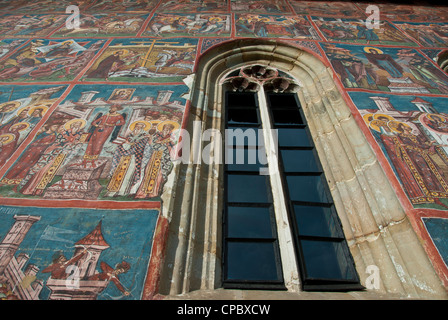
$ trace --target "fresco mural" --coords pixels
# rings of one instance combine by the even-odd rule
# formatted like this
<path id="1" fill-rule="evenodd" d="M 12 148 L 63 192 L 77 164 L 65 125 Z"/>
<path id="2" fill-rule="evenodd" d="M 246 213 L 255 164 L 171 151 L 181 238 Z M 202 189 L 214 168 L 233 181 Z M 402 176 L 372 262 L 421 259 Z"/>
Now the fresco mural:
<path id="1" fill-rule="evenodd" d="M 358 107 L 367 125 L 389 161 L 414 207 L 424 207 L 448 210 L 448 98 L 434 97 L 427 97 L 378 94 L 356 92 L 349 95 Z"/>
<path id="2" fill-rule="evenodd" d="M 15 197 L 36 197 L 48 199 L 110 199 L 126 201 L 135 200 L 158 200 L 172 167 L 172 161 L 175 157 L 176 134 L 182 122 L 185 102 L 181 97 L 186 91 L 186 85 L 170 86 L 170 90 L 159 86 L 111 86 L 107 85 L 85 86 L 81 85 L 75 87 L 45 123 L 39 133 L 1 180 L 0 195 Z"/>
<path id="3" fill-rule="evenodd" d="M 137 12 L 135 13 L 143 12 L 147 13 L 154 9 L 159 2 L 156 0 L 137 0 L 133 1 L 127 0 L 122 1 L 118 0 L 99 0 L 95 1 L 91 1 L 87 7 L 83 12 L 94 13 L 117 12 Z"/>
<path id="4" fill-rule="evenodd" d="M 267 2 L 262 0 L 254 0 L 246 1 L 230 0 L 231 4 L 231 9 L 233 12 L 244 13 L 250 12 L 251 13 L 260 13 L 271 14 L 269 13 L 278 14 L 293 14 L 293 13 L 285 0 L 276 0 Z"/>
<path id="5" fill-rule="evenodd" d="M 290 3 L 297 15 L 311 15 L 322 16 L 343 17 L 365 17 L 365 11 L 360 10 L 357 4 L 351 2 L 339 1 L 330 1 L 332 2 L 324 1 L 290 1 Z"/>
<path id="6" fill-rule="evenodd" d="M 19 13 L 23 12 L 30 13 L 65 13 L 66 6 L 72 5 L 76 5 L 82 10 L 92 3 L 92 0 L 79 0 L 75 1 L 67 0 L 58 0 L 58 5 L 55 5 L 54 1 L 50 0 L 28 1 L 27 0 L 9 1 L 5 0 L 7 1 L 3 1 L 3 10 L 10 12 L 13 11 Z"/>
<path id="7" fill-rule="evenodd" d="M 143 34 L 161 37 L 200 36 L 230 36 L 231 26 L 231 15 L 213 14 L 158 14 L 153 17 L 146 30 Z"/>
<path id="8" fill-rule="evenodd" d="M 227 0 L 180 0 L 176 1 L 172 0 L 168 0 L 162 2 L 158 8 L 158 12 L 169 13 L 199 13 L 203 12 L 224 13 L 228 13 L 228 4 Z"/>
<path id="9" fill-rule="evenodd" d="M 175 38 L 165 40 L 145 38 L 147 39 L 117 39 L 112 42 L 85 74 L 82 79 L 88 81 L 113 81 L 146 82 L 179 82 L 186 76 L 193 73 L 198 41 L 195 39 L 179 39 Z"/>
<path id="10" fill-rule="evenodd" d="M 379 28 L 374 28 L 370 29 L 366 27 L 365 19 L 348 19 L 334 18 L 312 17 L 313 20 L 327 40 L 341 42 L 360 43 L 374 45 L 380 44 L 385 45 L 417 46 L 417 44 L 415 43 L 398 29 L 386 21 L 380 22 Z"/>
<path id="11" fill-rule="evenodd" d="M 366 46 L 359 46 L 336 44 L 321 44 L 334 69 L 339 76 L 345 88 L 356 88 L 371 89 L 388 92 L 411 93 L 419 93 L 448 94 L 448 78 L 446 74 L 438 68 L 429 60 L 414 49 Z"/>
<path id="12" fill-rule="evenodd" d="M 69 15 L 40 14 L 27 14 L 23 15 L 19 14 L 8 14 L 0 17 L 0 32 L 2 36 L 27 37 L 25 38 L 34 37 L 45 37 L 64 23 L 68 16 Z"/>
<path id="13" fill-rule="evenodd" d="M 5 56 L 9 54 L 15 50 L 15 49 L 24 44 L 26 40 L 22 39 L 0 39 L 0 59 Z"/>
<path id="14" fill-rule="evenodd" d="M 210 49 L 236 39 L 251 38 L 273 39 L 309 51 L 333 71 L 340 90 L 386 166 L 402 203 L 409 203 L 409 217 L 416 220 L 425 245 L 434 249 L 444 263 L 444 276 L 448 279 L 447 255 L 448 182 L 448 76 L 437 64 L 437 55 L 448 46 L 448 9 L 444 7 L 377 4 L 381 12 L 380 29 L 366 29 L 365 24 L 367 3 L 342 1 L 238 0 L 60 0 L 7 1 L 0 0 L 0 241 L 4 243 L 22 220 L 25 226 L 15 252 L 0 251 L 0 299 L 74 299 L 82 296 L 70 274 L 60 268 L 68 263 L 78 266 L 82 276 L 79 286 L 89 285 L 91 289 L 83 298 L 95 300 L 144 299 L 145 281 L 151 269 L 151 250 L 155 240 L 156 224 L 164 214 L 161 209 L 178 146 L 178 134 L 189 106 L 189 88 L 186 84 L 195 74 L 197 60 Z M 67 29 L 65 22 L 69 15 L 65 11 L 68 5 L 78 5 L 81 14 L 80 29 Z M 68 280 L 69 289 L 62 295 L 61 286 Z M 20 278 L 11 279 L 7 270 L 13 270 Z M 83 204 L 83 208 L 73 208 L 73 203 Z M 100 249 L 93 251 L 93 241 Z"/>
<path id="15" fill-rule="evenodd" d="M 235 19 L 236 35 L 244 37 L 267 37 L 280 38 L 282 37 L 298 39 L 320 39 L 316 31 L 305 16 L 286 16 L 282 15 L 280 16 L 256 14 L 238 14 Z"/>
<path id="16" fill-rule="evenodd" d="M 53 32 L 52 37 L 87 37 L 122 36 L 135 36 L 139 31 L 149 14 L 141 14 L 133 13 L 135 14 L 112 13 L 104 13 L 102 14 L 84 14 L 80 15 L 80 24 L 79 28 L 69 29 L 64 25 L 54 33 Z"/>
<path id="17" fill-rule="evenodd" d="M 447 19 L 448 15 L 448 9 L 444 6 L 439 6 L 435 8 L 433 5 L 414 5 L 393 3 L 379 3 L 375 5 L 377 5 L 384 18 L 392 20 L 401 21 L 442 21 Z M 356 4 L 364 11 L 369 4 L 360 2 Z"/>
<path id="18" fill-rule="evenodd" d="M 435 245 L 445 264 L 448 266 L 448 248 L 446 239 L 446 235 L 448 232 L 448 218 L 421 218 L 425 226 L 431 236 L 431 238 Z"/>
<path id="19" fill-rule="evenodd" d="M 0 167 L 4 165 L 7 161 L 38 124 L 53 105 L 65 90 L 68 86 L 41 86 L 0 86 L 0 158 Z"/>
<path id="20" fill-rule="evenodd" d="M 102 39 L 93 40 L 91 39 L 72 39 L 58 40 L 34 39 L 5 60 L 0 62 L 0 82 L 30 82 L 37 81 L 46 82 L 51 81 L 56 82 L 73 80 L 87 65 L 106 41 Z"/>
<path id="21" fill-rule="evenodd" d="M 426 47 L 448 47 L 448 26 L 444 23 L 414 23 L 410 22 L 398 23 L 394 23 L 402 30 L 411 36 L 422 45 Z"/>
<path id="22" fill-rule="evenodd" d="M 145 276 L 147 272 L 155 229 L 159 214 L 157 210 L 107 210 L 101 209 L 93 210 L 78 208 L 43 208 L 0 206 L 0 237 L 1 241 L 0 258 L 0 298 L 11 300 L 57 300 L 62 299 L 103 300 L 140 300 L 144 286 Z"/>

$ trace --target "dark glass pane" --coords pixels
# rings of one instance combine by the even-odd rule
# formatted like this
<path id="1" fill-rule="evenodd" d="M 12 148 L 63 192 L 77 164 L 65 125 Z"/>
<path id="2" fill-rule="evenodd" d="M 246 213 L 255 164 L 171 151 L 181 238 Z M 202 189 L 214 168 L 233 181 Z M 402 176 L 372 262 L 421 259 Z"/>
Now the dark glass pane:
<path id="1" fill-rule="evenodd" d="M 274 281 L 279 280 L 279 273 L 277 269 L 276 259 L 274 247 L 274 243 L 268 242 L 237 242 L 229 241 L 227 244 L 226 266 L 227 264 L 227 280 L 234 280 L 240 279 L 245 280 L 253 280 Z"/>
<path id="2" fill-rule="evenodd" d="M 319 172 L 319 170 L 313 150 L 281 150 L 282 159 L 285 172 Z"/>
<path id="3" fill-rule="evenodd" d="M 284 94 L 280 94 L 274 95 L 276 94 L 269 94 L 268 97 L 270 104 L 271 109 L 280 108 L 293 108 L 297 109 L 298 108 L 296 100 L 294 95 Z"/>
<path id="4" fill-rule="evenodd" d="M 331 208 L 323 207 L 310 206 L 294 205 L 294 208 L 296 219 L 298 226 L 299 235 L 308 236 L 335 237 L 342 237 L 342 233 L 338 224 L 333 217 Z"/>
<path id="5" fill-rule="evenodd" d="M 228 101 L 228 106 L 233 107 L 256 107 L 256 97 L 254 93 L 229 93 L 227 97 Z"/>
<path id="6" fill-rule="evenodd" d="M 316 241 L 310 240 L 302 240 L 301 245 L 303 250 L 304 258 L 307 274 L 307 278 L 322 279 L 332 279 L 355 280 L 355 273 L 350 260 L 345 257 L 347 257 L 346 252 L 344 252 L 345 243 L 341 242 Z"/>
<path id="7" fill-rule="evenodd" d="M 265 155 L 262 159 L 263 154 L 260 153 L 265 151 L 264 150 L 255 148 L 235 148 L 231 147 L 227 149 L 226 158 L 227 170 L 232 171 L 259 171 L 263 166 L 260 162 L 260 158 L 264 163 Z"/>
<path id="8" fill-rule="evenodd" d="M 286 177 L 289 190 L 290 198 L 293 202 L 294 201 L 316 202 L 321 203 L 327 203 L 328 201 L 326 194 L 324 185 L 321 176 L 288 176 Z"/>
<path id="9" fill-rule="evenodd" d="M 259 123 L 258 114 L 257 109 L 253 109 L 241 108 L 242 109 L 234 108 L 229 108 L 228 111 L 228 123 L 231 124 L 241 124 L 245 123 L 250 124 L 255 124 Z"/>
<path id="10" fill-rule="evenodd" d="M 231 127 L 226 129 L 225 130 L 225 139 L 226 145 L 231 147 L 238 146 L 258 146 L 258 127 L 253 128 L 239 127 Z"/>
<path id="11" fill-rule="evenodd" d="M 280 109 L 282 110 L 274 110 L 276 109 L 272 110 L 273 120 L 274 126 L 279 125 L 287 125 L 304 124 L 299 110 L 297 109 L 286 110 Z"/>
<path id="12" fill-rule="evenodd" d="M 230 206 L 227 208 L 228 228 L 228 237 L 239 238 L 271 238 L 273 237 L 271 225 L 270 212 L 270 208 L 262 207 L 240 207 Z"/>
<path id="13" fill-rule="evenodd" d="M 299 129 L 293 128 L 278 128 L 278 147 L 311 147 L 312 145 L 308 136 L 306 129 L 302 128 L 303 129 L 297 128 Z"/>
<path id="14" fill-rule="evenodd" d="M 228 202 L 256 203 L 270 203 L 271 201 L 268 192 L 270 192 L 270 188 L 269 184 L 267 180 L 269 176 L 253 175 L 245 175 L 227 174 L 227 184 Z"/>

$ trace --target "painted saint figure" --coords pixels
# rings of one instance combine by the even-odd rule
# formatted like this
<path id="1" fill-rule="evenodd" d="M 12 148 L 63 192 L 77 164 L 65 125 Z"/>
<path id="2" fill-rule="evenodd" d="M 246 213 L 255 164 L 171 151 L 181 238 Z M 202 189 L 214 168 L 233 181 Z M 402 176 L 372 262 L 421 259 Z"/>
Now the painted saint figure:
<path id="1" fill-rule="evenodd" d="M 34 166 L 30 169 L 24 179 L 22 180 L 17 188 L 22 194 L 31 195 L 42 195 L 47 185 L 51 182 L 59 168 L 63 165 L 64 161 L 73 154 L 76 154 L 77 149 L 81 146 L 82 140 L 84 133 L 82 130 L 86 123 L 84 119 L 72 119 L 65 124 L 62 131 L 57 136 L 56 142 L 46 149 Z"/>
<path id="2" fill-rule="evenodd" d="M 397 63 L 394 60 L 390 55 L 384 54 L 382 50 L 375 48 L 371 47 L 364 48 L 365 53 L 366 51 L 365 55 L 369 62 L 381 69 L 387 71 L 392 78 L 401 78 L 403 75 L 403 70 L 401 66 Z"/>
<path id="3" fill-rule="evenodd" d="M 124 55 L 124 51 L 116 51 L 103 60 L 98 64 L 97 68 L 90 72 L 87 76 L 87 78 L 103 78 L 107 80 L 109 76 L 109 73 L 114 69 L 116 69 L 126 62 L 121 59 L 120 55 Z"/>
<path id="4" fill-rule="evenodd" d="M 34 166 L 39 159 L 42 153 L 51 145 L 56 141 L 56 139 L 60 125 L 56 124 L 48 127 L 47 129 L 45 126 L 43 131 L 36 136 L 34 140 L 21 156 L 20 158 L 11 169 L 10 169 L 2 180 L 2 183 L 8 184 L 12 184 L 17 185 L 26 175 L 29 169 Z"/>
<path id="5" fill-rule="evenodd" d="M 121 106 L 117 105 L 112 105 L 108 113 L 100 117 L 92 122 L 93 131 L 88 139 L 88 144 L 84 156 L 82 165 L 86 165 L 89 160 L 94 168 L 95 166 L 95 160 L 97 160 L 102 150 L 104 145 L 116 127 L 124 125 L 125 121 L 123 115 L 116 111 L 121 110 Z"/>
<path id="6" fill-rule="evenodd" d="M 118 146 L 114 153 L 112 161 L 112 166 L 110 172 L 111 179 L 107 187 L 108 193 L 107 191 L 106 196 L 115 196 L 133 194 L 137 193 L 134 186 L 140 179 L 141 173 L 142 160 L 144 155 L 145 148 L 151 143 L 151 131 L 148 133 L 151 127 L 150 122 L 139 120 L 130 125 L 131 132 L 128 135 L 123 143 Z"/>
<path id="7" fill-rule="evenodd" d="M 168 174 L 171 172 L 173 165 L 171 159 L 171 151 L 175 144 L 172 137 L 173 131 L 179 127 L 179 124 L 175 122 L 167 120 L 159 124 L 157 128 L 158 130 L 153 136 L 151 148 L 151 157 L 145 168 L 145 173 L 142 180 L 139 184 L 139 187 L 135 197 L 136 199 L 153 198 L 161 195 L 164 183 L 166 182 Z"/>

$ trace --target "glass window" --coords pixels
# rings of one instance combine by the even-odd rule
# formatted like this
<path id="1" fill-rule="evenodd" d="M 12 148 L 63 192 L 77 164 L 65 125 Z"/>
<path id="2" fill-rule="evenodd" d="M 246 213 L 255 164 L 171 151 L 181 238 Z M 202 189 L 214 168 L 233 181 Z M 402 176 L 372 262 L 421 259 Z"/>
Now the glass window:
<path id="1" fill-rule="evenodd" d="M 228 111 L 228 123 L 231 124 L 255 124 L 259 123 L 258 114 L 257 109 L 249 108 L 229 108 Z"/>
<path id="2" fill-rule="evenodd" d="M 246 148 L 240 147 L 242 148 L 228 148 L 226 156 L 227 161 L 226 162 L 228 171 L 244 171 L 259 172 L 260 168 L 264 166 L 260 162 L 261 157 L 259 152 L 264 152 L 264 150 L 257 150 L 257 148 Z"/>
<path id="3" fill-rule="evenodd" d="M 344 251 L 344 246 L 342 242 L 321 241 L 311 240 L 302 240 L 300 241 L 303 253 L 307 276 L 307 278 L 312 279 L 343 280 L 348 280 L 352 281 L 356 279 L 353 266 L 346 257 L 346 253 Z"/>
<path id="4" fill-rule="evenodd" d="M 226 129 L 225 137 L 227 145 L 231 147 L 245 146 L 256 147 L 258 146 L 258 127 L 250 127 L 250 128 L 239 126 L 233 126 Z"/>
<path id="5" fill-rule="evenodd" d="M 238 131 L 226 132 L 226 140 L 231 146 L 226 149 L 227 160 L 224 171 L 225 179 L 224 229 L 223 286 L 227 288 L 283 288 L 282 269 L 276 224 L 274 200 L 271 188 L 272 183 L 271 179 L 279 179 L 274 185 L 282 187 L 284 197 L 279 199 L 276 191 L 275 203 L 283 202 L 288 210 L 303 290 L 317 290 L 362 289 L 332 199 L 303 114 L 295 94 L 287 93 L 266 93 L 266 100 L 268 108 L 267 112 L 260 112 L 256 93 L 227 92 L 226 129 L 242 129 Z M 277 130 L 277 146 L 280 174 L 273 177 L 260 175 L 260 149 L 265 154 L 270 154 L 273 150 L 265 150 L 257 130 L 262 128 Z"/>
<path id="6" fill-rule="evenodd" d="M 281 277 L 278 269 L 275 245 L 271 242 L 247 242 L 229 241 L 227 244 L 227 260 L 226 262 L 228 266 L 227 273 L 227 279 L 232 280 L 257 281 L 281 281 Z"/>
<path id="7" fill-rule="evenodd" d="M 323 203 L 328 203 L 328 200 L 326 192 L 326 188 L 321 176 L 287 176 L 286 178 L 289 191 L 289 196 L 292 201 L 310 202 Z"/>
<path id="8" fill-rule="evenodd" d="M 319 172 L 319 170 L 315 157 L 313 150 L 296 150 L 298 149 L 292 150 L 287 149 L 280 151 L 283 162 L 284 171 L 287 173 L 292 172 Z"/>
<path id="9" fill-rule="evenodd" d="M 227 206 L 227 225 L 228 231 L 227 236 L 234 238 L 273 238 L 274 236 L 272 231 L 271 214 L 271 209 L 268 207 L 256 207 L 234 206 Z"/>
<path id="10" fill-rule="evenodd" d="M 223 261 L 224 265 L 223 276 L 223 287 L 228 288 L 284 289 L 281 261 L 279 257 L 279 250 L 276 230 L 271 187 L 269 176 L 259 174 L 261 166 L 260 161 L 265 162 L 266 152 L 263 141 L 259 141 L 258 129 L 260 125 L 259 113 L 254 94 L 227 93 L 226 143 L 225 186 L 226 201 L 224 205 L 224 244 Z"/>
<path id="11" fill-rule="evenodd" d="M 268 93 L 268 95 L 267 95 L 270 107 L 273 110 L 279 108 L 286 108 L 297 109 L 298 105 L 294 94 L 278 94 Z"/>
<path id="12" fill-rule="evenodd" d="M 268 203 L 271 201 L 268 195 L 269 190 L 268 188 L 269 184 L 267 176 L 257 175 L 233 174 L 229 173 L 227 176 L 227 195 L 228 193 L 227 201 L 235 203 Z"/>
<path id="13" fill-rule="evenodd" d="M 274 126 L 289 125 L 298 125 L 303 124 L 303 122 L 300 111 L 297 109 L 285 110 L 279 109 L 281 110 L 272 110 L 272 113 Z"/>
<path id="14" fill-rule="evenodd" d="M 315 206 L 298 205 L 294 205 L 294 211 L 297 223 L 298 231 L 299 235 L 304 236 L 334 237 L 342 237 L 339 227 L 333 216 L 332 208 L 327 207 Z"/>

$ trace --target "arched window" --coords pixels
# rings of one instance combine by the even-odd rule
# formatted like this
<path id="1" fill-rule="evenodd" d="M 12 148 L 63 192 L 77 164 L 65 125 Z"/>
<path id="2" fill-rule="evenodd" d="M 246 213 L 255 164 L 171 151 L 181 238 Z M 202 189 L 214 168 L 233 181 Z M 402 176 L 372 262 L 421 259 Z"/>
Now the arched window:
<path id="1" fill-rule="evenodd" d="M 230 73 L 224 82 L 226 143 L 225 182 L 223 224 L 223 287 L 228 288 L 262 288 L 283 289 L 282 264 L 275 215 L 282 211 L 287 211 L 303 290 L 333 290 L 362 289 L 353 261 L 348 249 L 336 210 L 303 113 L 296 95 L 299 85 L 289 75 L 263 65 L 251 65 Z"/>
<path id="2" fill-rule="evenodd" d="M 321 286 L 322 272 L 316 279 L 307 264 L 319 264 L 320 260 L 314 259 L 311 241 L 318 241 L 315 233 L 302 234 L 302 224 L 310 221 L 296 218 L 295 206 L 312 207 L 322 219 L 314 220 L 339 228 L 334 212 L 336 208 L 348 246 L 355 263 L 357 273 L 366 290 L 356 295 L 381 293 L 409 297 L 446 297 L 445 290 L 408 218 L 388 172 L 383 166 L 378 153 L 367 139 L 362 120 L 339 89 L 337 78 L 326 61 L 306 48 L 297 48 L 279 41 L 259 39 L 240 39 L 220 44 L 201 55 L 194 77 L 185 80 L 191 87 L 186 128 L 192 138 L 191 149 L 200 150 L 210 146 L 210 132 L 225 132 L 226 91 L 253 93 L 262 125 L 274 129 L 270 114 L 271 102 L 279 98 L 281 102 L 295 100 L 311 137 L 326 177 L 332 198 L 322 202 L 302 203 L 300 199 L 290 198 L 287 182 L 301 176 L 315 178 L 321 171 L 296 172 L 294 166 L 289 168 L 288 151 L 311 153 L 310 149 L 278 149 L 283 161 L 269 161 L 269 175 L 251 174 L 269 179 L 272 201 L 268 199 L 246 215 L 248 219 L 253 212 L 264 212 L 264 221 L 261 217 L 257 222 L 271 221 L 270 229 L 265 222 L 262 236 L 258 227 L 252 228 L 256 233 L 240 235 L 233 229 L 231 235 L 223 233 L 223 223 L 228 220 L 224 208 L 227 204 L 225 197 L 225 171 L 222 163 L 200 162 L 176 163 L 163 192 L 161 213 L 170 229 L 164 233 L 167 243 L 163 253 L 163 269 L 153 277 L 161 280 L 156 290 L 160 295 L 196 295 L 196 291 L 216 299 L 223 298 L 221 287 L 231 284 L 228 271 L 224 275 L 226 254 L 225 241 L 237 243 L 242 238 L 248 242 L 260 238 L 278 260 L 271 272 L 266 273 L 272 288 L 284 286 L 294 298 L 303 289 L 327 290 L 329 284 L 337 289 L 337 278 L 352 286 L 352 267 L 340 268 L 342 277 L 325 277 L 325 286 Z M 269 81 L 250 81 L 250 76 L 241 78 L 241 70 L 249 66 L 264 66 L 279 73 Z M 328 227 L 325 234 L 319 232 L 318 237 L 337 252 L 341 250 L 339 233 Z M 251 290 L 240 291 L 224 290 L 226 299 L 230 296 L 236 298 L 250 295 Z M 264 135 L 264 147 L 269 148 L 275 143 Z M 372 270 L 378 270 L 371 283 Z M 230 214 L 235 214 L 239 208 L 235 206 Z M 253 69 L 255 73 L 263 74 L 262 70 Z M 294 85 L 301 85 L 296 94 Z M 265 297 L 272 298 L 272 290 Z M 251 109 L 245 115 L 250 119 Z M 305 242 L 305 248 L 297 246 Z"/>

